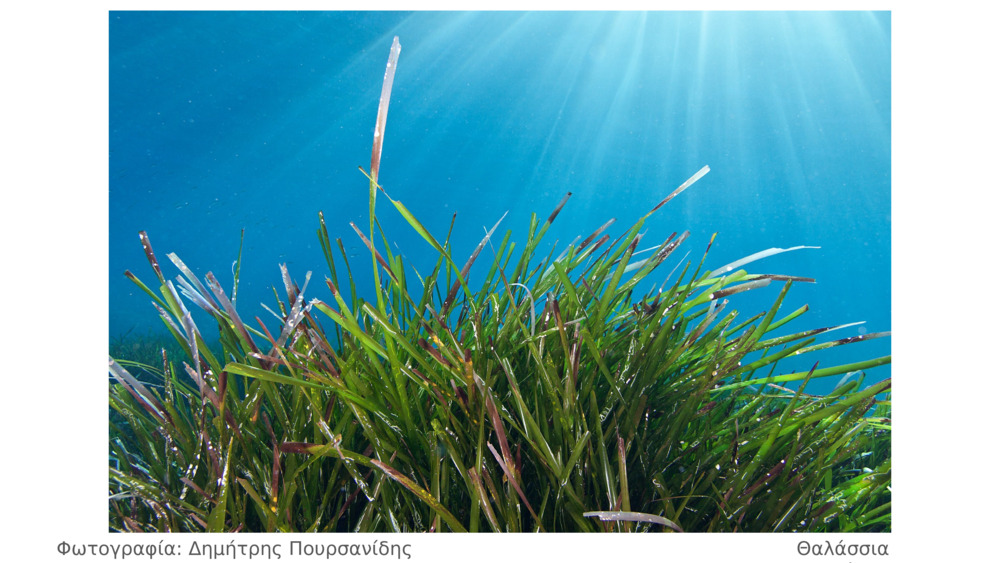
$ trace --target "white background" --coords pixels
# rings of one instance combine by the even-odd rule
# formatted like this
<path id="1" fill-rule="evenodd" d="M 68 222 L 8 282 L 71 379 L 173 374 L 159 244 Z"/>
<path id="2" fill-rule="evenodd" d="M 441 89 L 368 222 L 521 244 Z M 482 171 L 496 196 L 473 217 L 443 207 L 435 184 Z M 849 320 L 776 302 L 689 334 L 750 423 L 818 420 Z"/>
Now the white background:
<path id="1" fill-rule="evenodd" d="M 585 9 L 892 9 L 893 259 L 893 533 L 881 535 L 566 535 L 390 536 L 383 539 L 410 543 L 414 561 L 512 561 L 560 558 L 591 561 L 635 560 L 755 561 L 981 561 L 995 550 L 997 414 L 997 244 L 998 134 L 997 36 L 995 12 L 984 2 L 866 2 L 556 2 L 543 0 L 492 2 L 204 2 L 21 2 L 0 17 L 1 70 L 0 261 L 2 414 L 0 493 L 3 537 L 0 547 L 6 561 L 101 560 L 58 555 L 57 544 L 156 543 L 163 539 L 186 548 L 194 541 L 228 544 L 233 536 L 113 536 L 107 533 L 107 315 L 108 9 Z M 889 543 L 890 557 L 816 557 L 797 554 L 800 542 Z M 238 537 L 238 542 L 281 542 L 285 562 L 290 539 L 316 540 L 259 535 Z M 322 541 L 374 541 L 382 536 L 325 536 Z M 203 557 L 174 557 L 178 560 L 207 560 Z"/>

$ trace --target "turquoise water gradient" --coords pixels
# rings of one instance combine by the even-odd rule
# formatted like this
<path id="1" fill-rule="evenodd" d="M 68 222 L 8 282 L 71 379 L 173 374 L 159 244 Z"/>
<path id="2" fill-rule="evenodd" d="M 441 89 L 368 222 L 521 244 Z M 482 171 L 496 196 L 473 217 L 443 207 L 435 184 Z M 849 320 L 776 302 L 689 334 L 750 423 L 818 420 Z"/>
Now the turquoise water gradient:
<path id="1" fill-rule="evenodd" d="M 807 302 L 811 310 L 790 331 L 866 320 L 831 337 L 890 330 L 890 14 L 849 12 L 598 13 L 110 12 L 110 338 L 132 331 L 164 330 L 147 298 L 122 275 L 127 268 L 148 282 L 153 279 L 136 233 L 146 229 L 167 273 L 175 273 L 165 256 L 174 251 L 200 276 L 211 270 L 227 287 L 243 227 L 246 233 L 238 308 L 245 317 L 271 318 L 259 303 L 271 305 L 283 262 L 299 283 L 312 270 L 311 297 L 325 298 L 326 267 L 316 237 L 318 210 L 358 262 L 354 272 L 361 287 L 370 284 L 369 262 L 348 221 L 367 226 L 368 183 L 356 167 L 368 167 L 382 76 L 393 35 L 402 43 L 383 149 L 380 182 L 442 240 L 455 212 L 456 255 L 466 256 L 504 212 L 509 212 L 500 228 L 523 240 L 532 210 L 545 218 L 568 190 L 574 193 L 547 237 L 562 247 L 616 216 L 615 237 L 701 167 L 709 164 L 710 173 L 648 221 L 642 247 L 654 246 L 675 231 L 691 230 L 691 238 L 655 278 L 661 280 L 686 251 L 699 260 L 713 232 L 719 232 L 706 264 L 711 269 L 769 247 L 821 246 L 780 255 L 750 265 L 750 271 L 816 277 L 817 284 L 795 286 L 787 299 L 788 312 Z M 418 269 L 427 270 L 432 250 L 404 224 L 383 197 L 377 205 L 388 235 Z M 890 338 L 832 350 L 816 357 L 825 365 L 890 354 Z M 763 310 L 776 297 L 780 284 L 732 297 L 729 306 L 749 315 Z M 870 372 L 869 381 L 890 375 L 886 366 Z M 811 367 L 810 363 L 781 365 L 782 372 Z"/>

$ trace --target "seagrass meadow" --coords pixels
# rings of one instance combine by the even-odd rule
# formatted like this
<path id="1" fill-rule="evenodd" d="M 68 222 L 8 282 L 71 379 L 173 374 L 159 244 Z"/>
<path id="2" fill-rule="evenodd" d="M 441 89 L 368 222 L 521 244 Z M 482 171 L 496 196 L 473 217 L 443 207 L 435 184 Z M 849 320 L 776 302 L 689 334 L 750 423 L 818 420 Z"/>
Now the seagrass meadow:
<path id="1" fill-rule="evenodd" d="M 127 338 L 115 343 L 110 356 L 109 529 L 124 532 L 206 531 L 211 532 L 607 532 L 878 532 L 891 530 L 891 379 L 865 384 L 865 371 L 890 363 L 888 356 L 788 373 L 778 369 L 784 359 L 889 335 L 885 331 L 838 339 L 831 337 L 842 325 L 789 333 L 781 328 L 808 313 L 808 306 L 786 307 L 797 286 L 813 279 L 745 270 L 759 259 L 798 248 L 767 250 L 721 266 L 711 266 L 710 247 L 678 261 L 689 232 L 679 232 L 640 250 L 643 228 L 666 205 L 710 171 L 706 165 L 628 228 L 616 233 L 613 219 L 564 248 L 548 244 L 545 234 L 571 199 L 568 192 L 548 215 L 533 216 L 520 237 L 493 225 L 469 256 L 454 256 L 451 232 L 441 240 L 378 184 L 382 142 L 400 45 L 394 39 L 383 84 L 368 177 L 368 225 L 349 224 L 368 256 L 353 260 L 320 214 L 317 234 L 328 271 L 321 282 L 307 272 L 299 279 L 283 264 L 268 323 L 235 306 L 243 248 L 237 256 L 231 293 L 209 272 L 201 279 L 174 253 L 163 263 L 145 231 L 139 235 L 154 278 L 149 285 L 129 270 L 125 273 L 151 300 L 173 341 L 131 346 Z M 437 259 L 430 271 L 412 269 L 382 231 L 375 200 L 412 227 L 412 244 L 430 245 Z M 770 285 L 781 287 L 770 309 L 753 315 L 739 314 L 740 294 Z M 841 381 L 827 394 L 809 394 L 807 384 L 824 377 Z M 375 287 L 359 289 L 351 272 L 370 267 Z"/>

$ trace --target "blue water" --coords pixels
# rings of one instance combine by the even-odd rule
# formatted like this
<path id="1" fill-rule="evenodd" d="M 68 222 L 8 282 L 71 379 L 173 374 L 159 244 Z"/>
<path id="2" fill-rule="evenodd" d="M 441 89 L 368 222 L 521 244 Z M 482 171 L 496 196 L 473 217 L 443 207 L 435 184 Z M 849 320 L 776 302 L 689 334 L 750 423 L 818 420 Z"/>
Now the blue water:
<path id="1" fill-rule="evenodd" d="M 146 296 L 122 275 L 127 268 L 151 284 L 153 278 L 136 232 L 146 230 L 168 276 L 177 274 L 165 256 L 174 251 L 200 276 L 211 270 L 228 287 L 243 227 L 246 233 L 237 308 L 245 318 L 271 318 L 259 303 L 273 304 L 283 262 L 300 284 L 311 269 L 310 297 L 329 298 L 323 279 L 328 273 L 317 241 L 318 211 L 323 210 L 332 236 L 344 238 L 359 286 L 370 286 L 370 261 L 349 220 L 367 230 L 368 182 L 357 168 L 369 166 L 373 130 L 385 64 L 394 35 L 402 43 L 383 149 L 380 182 L 443 241 L 453 213 L 458 213 L 453 238 L 456 256 L 466 256 L 504 212 L 509 212 L 497 232 L 510 228 L 523 241 L 532 210 L 545 218 L 568 190 L 574 194 L 546 237 L 561 248 L 616 216 L 615 237 L 704 165 L 713 170 L 648 221 L 642 247 L 657 245 L 674 231 L 691 230 L 691 237 L 654 278 L 661 279 L 688 249 L 692 260 L 700 259 L 712 233 L 719 232 L 706 264 L 711 269 L 770 247 L 821 246 L 775 256 L 751 265 L 749 271 L 813 277 L 817 284 L 796 284 L 786 301 L 787 313 L 806 303 L 811 311 L 787 329 L 801 330 L 858 321 L 867 323 L 829 334 L 834 339 L 890 329 L 890 14 L 855 12 L 596 13 L 116 12 L 110 13 L 110 336 L 164 329 Z M 422 272 L 433 262 L 430 250 L 380 195 L 379 216 L 399 251 Z M 781 373 L 890 354 L 890 339 L 884 338 L 826 351 L 806 363 L 780 365 Z M 729 307 L 751 315 L 764 310 L 776 297 L 780 283 L 730 298 Z M 888 366 L 870 371 L 867 381 L 889 377 Z"/>

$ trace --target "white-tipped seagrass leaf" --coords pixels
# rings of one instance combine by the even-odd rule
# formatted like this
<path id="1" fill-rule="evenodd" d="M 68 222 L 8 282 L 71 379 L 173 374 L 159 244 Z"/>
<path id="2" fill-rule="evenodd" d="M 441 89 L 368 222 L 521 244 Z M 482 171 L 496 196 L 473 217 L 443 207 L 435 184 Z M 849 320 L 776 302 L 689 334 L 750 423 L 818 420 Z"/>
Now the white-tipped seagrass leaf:
<path id="1" fill-rule="evenodd" d="M 721 274 L 727 273 L 746 264 L 781 253 L 802 249 L 819 249 L 819 246 L 797 246 L 785 249 L 781 248 L 773 248 L 755 253 L 716 269 L 711 272 L 709 277 L 715 277 Z"/>
<path id="2" fill-rule="evenodd" d="M 678 532 L 683 532 L 680 526 L 668 519 L 661 516 L 637 512 L 615 511 L 593 511 L 583 513 L 583 517 L 596 517 L 603 521 L 623 521 L 642 522 L 659 524 L 670 528 Z"/>

